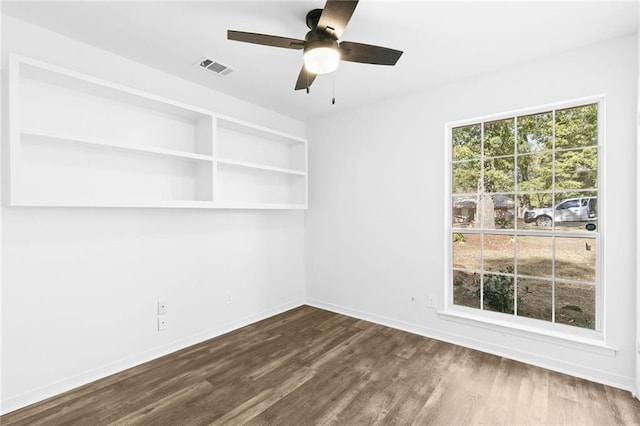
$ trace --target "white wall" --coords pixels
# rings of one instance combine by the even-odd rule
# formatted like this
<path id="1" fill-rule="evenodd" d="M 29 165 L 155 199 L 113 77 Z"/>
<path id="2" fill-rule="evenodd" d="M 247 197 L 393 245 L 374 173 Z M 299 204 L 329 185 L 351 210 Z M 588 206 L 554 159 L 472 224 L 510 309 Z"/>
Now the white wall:
<path id="1" fill-rule="evenodd" d="M 635 35 L 566 53 L 474 79 L 403 97 L 338 115 L 329 116 L 306 124 L 309 141 L 310 200 L 306 231 L 307 301 L 312 304 L 577 375 L 631 390 L 634 386 L 635 242 L 636 213 L 635 208 L 635 135 L 637 40 Z M 618 349 L 614 356 L 445 320 L 427 306 L 427 294 L 437 294 L 439 309 L 444 301 L 445 259 L 445 193 L 444 182 L 446 170 L 444 124 L 448 122 L 563 101 L 602 93 L 606 95 L 606 149 L 604 173 L 607 212 L 604 238 L 607 344 Z"/>
<path id="2" fill-rule="evenodd" d="M 297 211 L 221 211 L 144 209 L 40 208 L 2 207 L 2 307 L 2 383 L 2 412 L 6 412 L 86 382 L 300 304 L 304 301 L 304 213 Z M 11 51 L 173 99 L 298 135 L 304 136 L 304 123 L 300 122 L 31 25 L 7 16 L 2 17 L 2 63 L 6 65 L 7 53 Z M 169 304 L 169 330 L 161 332 L 156 331 L 156 300 L 167 297 Z M 226 291 L 232 291 L 232 304 L 225 304 Z"/>
<path id="3" fill-rule="evenodd" d="M 636 398 L 640 399 L 640 213 L 636 216 L 636 306 L 636 375 L 635 394 Z M 636 122 L 637 126 L 636 163 L 636 211 L 640 212 L 640 171 L 637 166 L 640 165 L 640 134 L 640 31 L 637 35 L 638 38 L 637 43 L 637 57 L 638 61 L 637 68 L 638 81 L 637 90 L 637 111 Z M 640 21 L 640 9 L 638 15 Z"/>
<path id="4" fill-rule="evenodd" d="M 8 136 L 8 132 L 5 129 L 4 124 L 7 122 L 8 114 L 5 107 L 7 101 L 6 96 L 3 96 L 4 90 L 4 81 L 0 78 L 0 140 L 4 140 Z M 3 268 L 2 251 L 2 244 L 1 242 L 3 238 L 2 225 L 2 210 L 0 207 L 0 321 L 3 317 L 2 310 L 2 272 Z M 3 363 L 2 356 L 2 328 L 0 324 L 0 376 L 2 375 L 2 367 Z M 0 177 L 4 176 L 4 158 L 0 149 Z M 0 378 L 0 413 L 2 413 L 3 389 Z M 2 27 L 3 29 L 2 19 L 0 19 L 0 46 L 2 45 L 3 35 Z M 3 199 L 4 192 L 2 179 L 0 179 L 0 200 Z M 2 12 L 3 4 L 0 2 L 0 16 Z"/>

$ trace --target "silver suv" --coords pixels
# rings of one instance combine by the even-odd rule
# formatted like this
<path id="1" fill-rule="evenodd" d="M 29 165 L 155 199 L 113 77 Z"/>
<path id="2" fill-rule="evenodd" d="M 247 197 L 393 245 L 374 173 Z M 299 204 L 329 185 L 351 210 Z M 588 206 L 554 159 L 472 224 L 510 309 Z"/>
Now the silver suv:
<path id="1" fill-rule="evenodd" d="M 564 200 L 555 206 L 555 208 L 538 208 L 526 212 L 524 216 L 525 223 L 535 222 L 539 227 L 550 227 L 553 222 L 590 221 L 597 219 L 597 197 L 583 197 L 579 198 L 573 198 Z"/>

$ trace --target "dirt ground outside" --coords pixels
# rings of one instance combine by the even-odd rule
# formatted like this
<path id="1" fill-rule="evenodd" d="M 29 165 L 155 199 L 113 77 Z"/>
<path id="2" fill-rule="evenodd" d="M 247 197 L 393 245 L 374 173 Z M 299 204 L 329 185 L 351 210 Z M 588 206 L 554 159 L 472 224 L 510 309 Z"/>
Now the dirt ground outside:
<path id="1" fill-rule="evenodd" d="M 552 321 L 553 289 L 552 279 L 555 267 L 555 322 L 591 329 L 595 329 L 595 309 L 596 249 L 595 238 L 556 237 L 555 266 L 553 259 L 553 242 L 550 236 L 522 236 L 485 234 L 483 241 L 480 234 L 462 233 L 453 235 L 453 264 L 454 304 L 480 308 L 480 271 L 483 271 L 485 284 L 484 309 L 513 314 L 515 301 L 517 301 L 517 316 Z M 574 282 L 563 282 L 563 280 L 578 281 Z"/>

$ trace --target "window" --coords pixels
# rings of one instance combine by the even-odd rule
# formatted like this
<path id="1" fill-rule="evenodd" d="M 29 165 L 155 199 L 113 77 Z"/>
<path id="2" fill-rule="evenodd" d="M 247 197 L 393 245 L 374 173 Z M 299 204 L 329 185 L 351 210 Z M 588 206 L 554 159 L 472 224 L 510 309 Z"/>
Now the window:
<path id="1" fill-rule="evenodd" d="M 598 125 L 601 99 L 593 99 L 587 102 L 572 103 L 484 120 L 476 120 L 447 125 L 451 145 L 450 172 L 451 217 L 450 238 L 451 279 L 448 290 L 448 306 L 529 325 L 560 329 L 569 326 L 597 331 L 601 330 L 601 286 L 598 274 L 599 240 L 600 231 L 598 214 L 599 178 L 598 168 L 602 133 Z"/>

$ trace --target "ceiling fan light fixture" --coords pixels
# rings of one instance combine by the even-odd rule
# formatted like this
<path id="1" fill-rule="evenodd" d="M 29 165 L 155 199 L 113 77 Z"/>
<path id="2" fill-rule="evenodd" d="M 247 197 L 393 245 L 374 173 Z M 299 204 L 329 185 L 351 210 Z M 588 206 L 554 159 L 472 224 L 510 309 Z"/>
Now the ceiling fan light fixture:
<path id="1" fill-rule="evenodd" d="M 323 45 L 305 50 L 304 55 L 304 60 L 305 68 L 310 72 L 314 74 L 324 74 L 329 73 L 337 69 L 340 61 L 340 53 L 337 47 L 337 43 L 333 43 L 331 46 Z"/>

